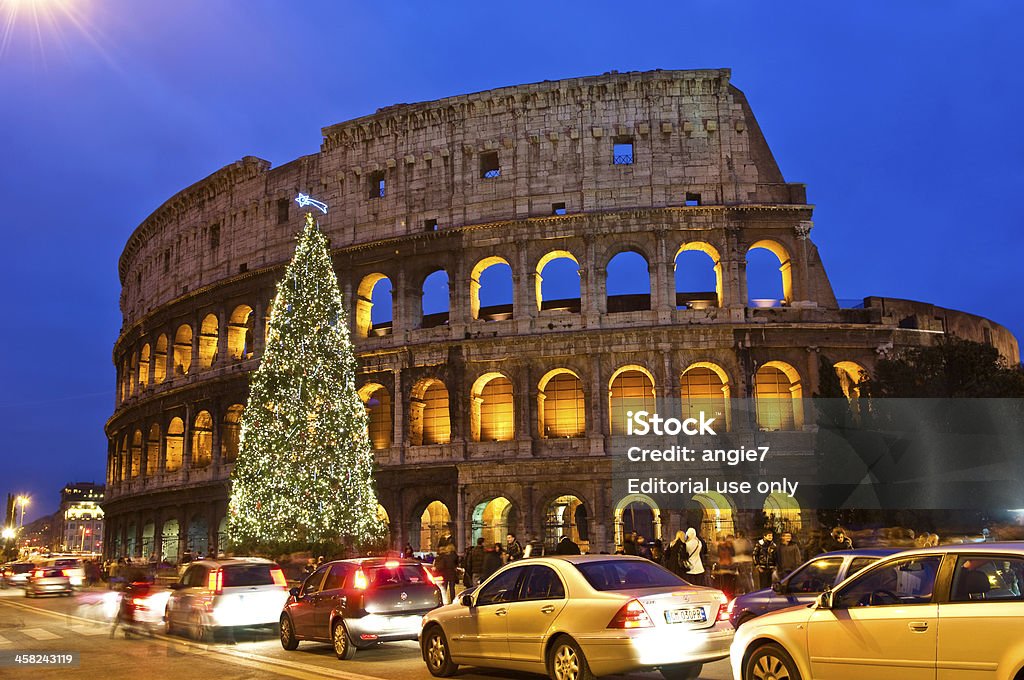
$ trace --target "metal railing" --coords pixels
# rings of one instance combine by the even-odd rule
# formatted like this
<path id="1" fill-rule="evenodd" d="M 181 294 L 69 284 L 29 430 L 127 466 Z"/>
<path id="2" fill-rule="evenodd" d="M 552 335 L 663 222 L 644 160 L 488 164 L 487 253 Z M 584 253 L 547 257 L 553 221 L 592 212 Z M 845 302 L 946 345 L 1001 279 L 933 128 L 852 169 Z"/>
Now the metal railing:
<path id="1" fill-rule="evenodd" d="M 633 154 L 618 154 L 613 156 L 613 165 L 629 165 L 633 164 L 634 160 Z"/>
<path id="2" fill-rule="evenodd" d="M 483 173 L 482 177 L 486 179 L 496 178 L 500 176 L 501 172 L 500 168 L 498 169 L 494 169 L 488 170 Z"/>

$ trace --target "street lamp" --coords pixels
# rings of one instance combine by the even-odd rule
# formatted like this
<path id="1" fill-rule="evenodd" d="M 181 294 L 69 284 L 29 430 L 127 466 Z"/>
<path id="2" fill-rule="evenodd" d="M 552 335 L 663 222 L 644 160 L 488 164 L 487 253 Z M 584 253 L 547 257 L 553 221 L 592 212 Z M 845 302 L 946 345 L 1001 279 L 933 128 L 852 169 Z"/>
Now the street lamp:
<path id="1" fill-rule="evenodd" d="M 30 500 L 28 496 L 18 496 L 17 501 L 21 507 L 21 512 L 19 528 L 24 526 L 24 520 L 25 508 L 28 504 Z"/>
<path id="2" fill-rule="evenodd" d="M 16 531 L 13 527 L 7 526 L 2 531 L 2 538 L 6 540 L 13 539 L 16 535 Z"/>

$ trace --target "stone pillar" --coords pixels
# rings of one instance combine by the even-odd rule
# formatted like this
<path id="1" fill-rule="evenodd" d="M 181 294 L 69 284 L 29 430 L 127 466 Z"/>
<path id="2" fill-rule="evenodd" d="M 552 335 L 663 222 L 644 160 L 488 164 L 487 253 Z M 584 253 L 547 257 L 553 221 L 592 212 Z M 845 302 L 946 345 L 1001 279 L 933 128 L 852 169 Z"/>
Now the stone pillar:
<path id="1" fill-rule="evenodd" d="M 467 528 L 472 526 L 472 517 L 466 518 L 467 509 L 465 499 L 466 491 L 464 485 L 459 485 L 457 489 L 455 528 L 454 534 L 458 553 L 463 555 L 465 551 L 465 546 L 471 543 L 470 537 L 466 534 Z M 473 511 L 470 507 L 469 512 Z"/>
<path id="2" fill-rule="evenodd" d="M 265 348 L 265 323 L 264 319 L 265 309 L 262 301 L 258 297 L 253 306 L 253 358 L 261 357 Z"/>
<path id="3" fill-rule="evenodd" d="M 194 407 L 190 402 L 185 405 L 185 416 L 183 424 L 182 461 L 182 468 L 183 476 L 187 479 L 192 467 L 192 450 Z"/>
<path id="4" fill-rule="evenodd" d="M 590 443 L 590 455 L 605 455 L 605 438 L 609 432 L 607 414 L 607 393 L 601 368 L 601 357 L 597 355 L 591 355 L 590 360 L 589 380 L 586 387 L 587 391 L 586 408 L 586 433 Z"/>
<path id="5" fill-rule="evenodd" d="M 174 330 L 167 332 L 167 345 L 165 357 L 165 366 L 164 379 L 165 383 L 173 381 L 176 377 L 174 361 L 174 355 L 175 339 Z"/>
<path id="6" fill-rule="evenodd" d="M 515 258 L 511 263 L 513 275 L 513 315 L 519 333 L 530 333 L 533 321 L 538 315 L 538 308 L 536 302 L 537 281 L 535 272 L 531 272 L 527 257 L 527 248 L 521 245 L 516 249 Z"/>
<path id="7" fill-rule="evenodd" d="M 221 448 L 221 427 L 223 415 L 221 402 L 217 401 L 210 405 L 211 425 L 211 464 L 215 477 L 222 464 L 223 458 Z"/>
<path id="8" fill-rule="evenodd" d="M 201 320 L 197 316 L 193 316 L 192 321 L 192 333 L 191 362 L 187 374 L 192 376 L 198 370 L 200 370 L 199 362 L 200 350 L 201 326 Z"/>
<path id="9" fill-rule="evenodd" d="M 217 344 L 215 351 L 215 358 L 210 367 L 214 368 L 227 365 L 230 361 L 229 332 L 228 323 L 229 319 L 226 309 L 223 305 L 219 305 L 216 311 L 218 322 Z"/>
<path id="10" fill-rule="evenodd" d="M 396 278 L 392 282 L 392 336 L 397 344 L 408 342 L 407 333 L 412 327 L 412 317 L 410 313 L 408 300 L 410 296 L 408 289 L 408 277 L 405 267 L 400 264 Z"/>
<path id="11" fill-rule="evenodd" d="M 157 556 L 158 565 L 163 559 L 163 509 L 158 509 L 154 511 L 153 523 L 154 522 L 153 551 Z"/>
<path id="12" fill-rule="evenodd" d="M 399 367 L 392 370 L 394 381 L 392 400 L 393 417 L 392 448 L 398 452 L 397 460 L 393 459 L 393 463 L 404 464 L 405 460 L 406 437 L 404 433 L 405 415 L 405 408 L 403 394 L 402 371 Z"/>

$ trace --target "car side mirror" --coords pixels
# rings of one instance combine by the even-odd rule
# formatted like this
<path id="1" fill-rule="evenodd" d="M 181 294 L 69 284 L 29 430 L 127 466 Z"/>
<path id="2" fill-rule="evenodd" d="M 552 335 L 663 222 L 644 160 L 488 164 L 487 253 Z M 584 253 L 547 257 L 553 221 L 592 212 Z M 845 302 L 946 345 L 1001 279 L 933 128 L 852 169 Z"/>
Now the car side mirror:
<path id="1" fill-rule="evenodd" d="M 831 590 L 827 590 L 822 592 L 817 601 L 817 607 L 820 609 L 825 609 L 829 610 L 833 608 L 833 593 Z"/>
<path id="2" fill-rule="evenodd" d="M 785 594 L 788 590 L 784 582 L 779 581 L 777 582 L 773 582 L 771 587 L 774 592 L 778 594 Z"/>
<path id="3" fill-rule="evenodd" d="M 474 606 L 473 596 L 470 594 L 465 594 L 460 597 L 460 603 L 464 606 L 471 608 Z"/>
<path id="4" fill-rule="evenodd" d="M 300 591 L 298 587 L 293 587 L 289 589 L 289 595 L 294 598 L 298 598 L 300 593 Z"/>
<path id="5" fill-rule="evenodd" d="M 183 586 L 180 582 L 176 582 L 174 583 L 170 583 L 168 587 L 172 590 L 178 590 L 182 588 Z"/>

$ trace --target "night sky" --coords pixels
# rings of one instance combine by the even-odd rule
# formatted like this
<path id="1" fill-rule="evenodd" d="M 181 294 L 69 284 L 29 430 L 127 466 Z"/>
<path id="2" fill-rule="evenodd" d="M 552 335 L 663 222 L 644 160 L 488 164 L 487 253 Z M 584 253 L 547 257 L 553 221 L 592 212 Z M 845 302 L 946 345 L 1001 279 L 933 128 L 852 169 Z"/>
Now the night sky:
<path id="1" fill-rule="evenodd" d="M 5 262 L 0 272 L 7 310 L 0 318 L 0 421 L 4 430 L 0 494 L 26 492 L 33 496 L 25 521 L 56 510 L 61 486 L 70 481 L 104 480 L 106 445 L 103 425 L 115 406 L 112 348 L 120 327 L 117 260 L 132 229 L 172 194 L 247 154 L 267 159 L 276 166 L 319 149 L 321 127 L 374 112 L 379 107 L 544 80 L 633 70 L 731 67 L 733 84 L 745 92 L 787 181 L 807 183 L 816 223 L 813 236 L 839 299 L 878 295 L 916 299 L 987 316 L 1024 338 L 1024 302 L 1019 281 L 1023 221 L 1019 201 L 1024 180 L 1024 63 L 1020 40 L 1024 5 L 989 0 L 849 3 L 789 2 L 554 3 L 371 3 L 228 0 L 0 0 L 0 222 Z"/>

